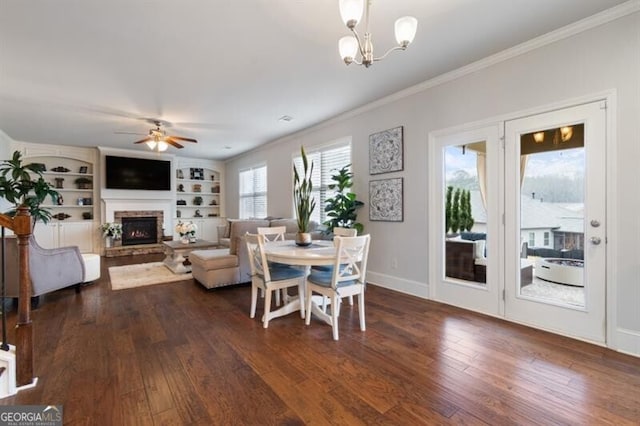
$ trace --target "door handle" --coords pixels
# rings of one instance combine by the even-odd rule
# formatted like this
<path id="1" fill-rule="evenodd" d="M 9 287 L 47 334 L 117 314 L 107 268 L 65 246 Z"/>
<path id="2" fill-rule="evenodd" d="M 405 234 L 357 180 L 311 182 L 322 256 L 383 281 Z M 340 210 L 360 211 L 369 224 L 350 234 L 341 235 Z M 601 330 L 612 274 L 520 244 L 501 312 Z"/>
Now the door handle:
<path id="1" fill-rule="evenodd" d="M 601 238 L 599 237 L 595 237 L 595 236 L 590 238 L 590 242 L 595 245 L 599 245 L 601 242 Z"/>

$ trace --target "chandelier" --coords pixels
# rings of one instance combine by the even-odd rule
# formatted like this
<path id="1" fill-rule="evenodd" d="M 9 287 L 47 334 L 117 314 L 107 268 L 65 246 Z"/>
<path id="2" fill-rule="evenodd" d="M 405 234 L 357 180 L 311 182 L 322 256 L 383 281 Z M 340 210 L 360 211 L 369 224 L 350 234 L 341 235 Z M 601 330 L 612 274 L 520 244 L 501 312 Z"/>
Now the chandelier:
<path id="1" fill-rule="evenodd" d="M 372 0 L 359 0 L 339 0 L 339 6 L 341 17 L 348 29 L 352 31 L 353 35 L 342 37 L 339 41 L 339 49 L 340 55 L 347 65 L 354 63 L 367 67 L 371 66 L 374 62 L 384 59 L 389 53 L 395 50 L 405 50 L 415 37 L 418 22 L 416 18 L 409 16 L 402 17 L 396 20 L 395 25 L 395 35 L 398 46 L 392 47 L 383 55 L 377 58 L 373 56 L 373 47 L 369 30 L 369 11 Z M 365 14 L 365 26 L 364 39 L 361 39 L 355 28 L 362 18 L 363 10 Z M 359 53 L 359 60 L 357 56 Z"/>

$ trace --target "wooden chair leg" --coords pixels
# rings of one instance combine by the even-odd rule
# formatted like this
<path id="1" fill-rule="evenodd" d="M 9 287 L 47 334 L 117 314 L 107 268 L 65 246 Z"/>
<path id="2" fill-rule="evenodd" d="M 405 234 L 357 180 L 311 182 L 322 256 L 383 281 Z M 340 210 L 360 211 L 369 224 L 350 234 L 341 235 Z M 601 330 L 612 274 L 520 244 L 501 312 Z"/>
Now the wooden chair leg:
<path id="1" fill-rule="evenodd" d="M 258 289 L 256 285 L 252 284 L 251 293 L 251 301 L 250 318 L 254 318 L 255 316 L 257 301 Z"/>
<path id="2" fill-rule="evenodd" d="M 305 317 L 305 323 L 306 325 L 310 325 L 311 314 L 312 296 L 312 292 L 311 288 L 307 284 L 306 299 L 305 298 L 306 306 L 306 310 L 307 314 Z"/>
<path id="3" fill-rule="evenodd" d="M 333 338 L 335 341 L 339 340 L 338 327 L 338 320 L 340 307 L 339 302 L 340 298 L 335 293 L 332 297 L 331 304 L 332 324 Z"/>
<path id="4" fill-rule="evenodd" d="M 305 283 L 301 281 L 298 285 L 298 291 L 300 303 L 300 312 L 301 318 L 305 319 L 305 297 L 304 291 Z M 284 291 L 285 291 L 286 294 L 286 288 Z"/>
<path id="5" fill-rule="evenodd" d="M 361 331 L 365 331 L 366 330 L 365 319 L 364 294 L 364 290 L 359 294 L 358 298 L 359 312 L 360 327 Z"/>
<path id="6" fill-rule="evenodd" d="M 272 295 L 272 291 L 270 288 L 266 288 L 268 289 L 265 289 L 265 302 L 264 307 L 263 326 L 264 328 L 268 328 L 270 309 Z"/>

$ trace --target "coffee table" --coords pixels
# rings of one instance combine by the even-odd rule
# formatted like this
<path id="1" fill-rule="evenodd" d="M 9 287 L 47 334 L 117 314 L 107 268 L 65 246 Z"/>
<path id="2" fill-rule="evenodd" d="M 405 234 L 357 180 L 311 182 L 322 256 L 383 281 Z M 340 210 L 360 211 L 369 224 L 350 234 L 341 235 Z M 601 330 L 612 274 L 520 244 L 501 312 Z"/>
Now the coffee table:
<path id="1" fill-rule="evenodd" d="M 195 242 L 186 244 L 179 241 L 163 241 L 166 257 L 163 261 L 164 265 L 176 274 L 182 274 L 191 272 L 191 265 L 188 259 L 188 255 L 192 250 L 217 248 L 218 244 L 217 243 L 200 239 L 197 239 Z"/>

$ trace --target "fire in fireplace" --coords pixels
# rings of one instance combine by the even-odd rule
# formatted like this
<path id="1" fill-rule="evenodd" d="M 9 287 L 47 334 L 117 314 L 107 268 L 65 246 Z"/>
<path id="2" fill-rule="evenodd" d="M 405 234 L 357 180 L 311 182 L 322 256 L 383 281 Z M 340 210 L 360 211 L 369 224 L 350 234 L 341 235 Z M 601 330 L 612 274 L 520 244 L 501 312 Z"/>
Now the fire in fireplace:
<path id="1" fill-rule="evenodd" d="M 122 224 L 123 231 L 122 236 L 122 245 L 154 244 L 157 243 L 158 236 L 157 231 L 158 226 L 156 217 L 122 217 Z"/>

